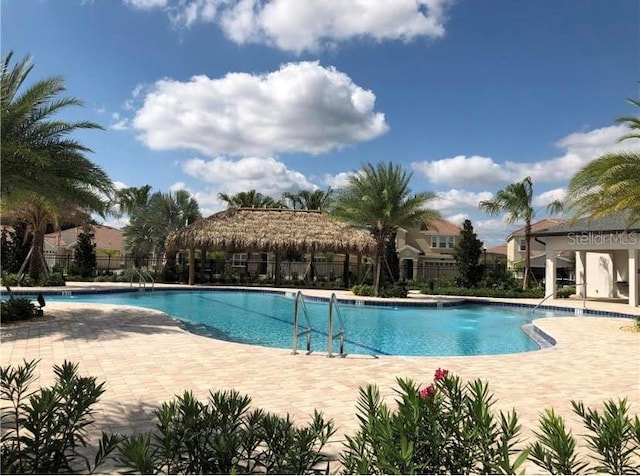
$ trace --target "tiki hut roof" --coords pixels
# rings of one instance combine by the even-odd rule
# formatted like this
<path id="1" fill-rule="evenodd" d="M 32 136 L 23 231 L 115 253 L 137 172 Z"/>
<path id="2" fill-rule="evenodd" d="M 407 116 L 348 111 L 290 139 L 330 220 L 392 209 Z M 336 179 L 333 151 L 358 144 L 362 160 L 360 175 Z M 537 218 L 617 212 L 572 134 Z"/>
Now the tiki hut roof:
<path id="1" fill-rule="evenodd" d="M 325 251 L 361 253 L 374 253 L 376 243 L 367 231 L 354 227 L 331 216 L 314 210 L 299 210 L 268 208 L 230 208 L 189 225 L 169 235 L 166 242 L 167 248 L 223 249 L 228 250 L 246 249 L 251 250 L 271 250 L 293 248 L 305 252 L 321 252 Z"/>

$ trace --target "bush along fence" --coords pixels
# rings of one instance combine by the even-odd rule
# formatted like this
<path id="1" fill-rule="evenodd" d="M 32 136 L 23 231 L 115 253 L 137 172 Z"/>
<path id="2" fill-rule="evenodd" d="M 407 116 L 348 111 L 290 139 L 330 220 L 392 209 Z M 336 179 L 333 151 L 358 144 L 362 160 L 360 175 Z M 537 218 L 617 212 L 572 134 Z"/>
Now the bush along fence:
<path id="1" fill-rule="evenodd" d="M 520 427 L 515 410 L 506 413 L 493 411 L 494 398 L 485 382 L 478 380 L 466 383 L 446 370 L 437 368 L 432 383 L 422 387 L 407 379 L 398 379 L 397 400 L 393 410 L 381 399 L 379 389 L 373 384 L 361 389 L 357 409 L 360 426 L 354 435 L 347 437 L 338 461 L 332 461 L 323 450 L 335 431 L 334 423 L 316 411 L 306 426 L 296 426 L 288 415 L 283 417 L 250 407 L 251 399 L 232 390 L 211 392 L 206 402 L 199 401 L 188 391 L 155 409 L 156 429 L 153 433 L 124 435 L 102 434 L 92 457 L 87 456 L 90 426 L 94 423 L 95 405 L 106 388 L 93 377 L 80 377 L 77 364 L 66 362 L 53 368 L 57 381 L 51 386 L 31 392 L 37 361 L 26 362 L 22 365 L 0 368 L 2 407 L 2 473 L 92 473 L 107 463 L 117 472 L 151 474 L 211 474 L 215 473 L 296 474 L 330 473 L 339 470 L 345 474 L 512 474 L 522 471 L 527 461 L 552 474 L 637 474 L 640 469 L 640 423 L 638 416 L 630 417 L 627 399 L 606 401 L 602 410 L 587 408 L 580 402 L 572 402 L 575 414 L 580 418 L 586 432 L 582 442 L 566 429 L 565 420 L 548 408 L 541 417 L 532 443 L 525 445 L 520 440 Z M 588 452 L 577 451 L 583 443 Z"/>

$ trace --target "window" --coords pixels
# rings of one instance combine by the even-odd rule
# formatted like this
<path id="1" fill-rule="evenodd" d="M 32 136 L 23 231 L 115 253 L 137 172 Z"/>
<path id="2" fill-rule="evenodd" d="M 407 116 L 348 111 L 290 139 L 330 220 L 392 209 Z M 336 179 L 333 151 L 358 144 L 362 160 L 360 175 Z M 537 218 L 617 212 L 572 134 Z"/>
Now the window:
<path id="1" fill-rule="evenodd" d="M 435 248 L 448 249 L 455 248 L 455 236 L 445 236 L 435 235 L 431 237 L 431 248 Z"/>
<path id="2" fill-rule="evenodd" d="M 245 267 L 247 262 L 247 253 L 234 253 L 232 259 L 232 267 Z"/>
<path id="3" fill-rule="evenodd" d="M 526 251 L 526 242 L 525 238 L 520 238 L 519 243 L 519 251 L 523 252 Z"/>

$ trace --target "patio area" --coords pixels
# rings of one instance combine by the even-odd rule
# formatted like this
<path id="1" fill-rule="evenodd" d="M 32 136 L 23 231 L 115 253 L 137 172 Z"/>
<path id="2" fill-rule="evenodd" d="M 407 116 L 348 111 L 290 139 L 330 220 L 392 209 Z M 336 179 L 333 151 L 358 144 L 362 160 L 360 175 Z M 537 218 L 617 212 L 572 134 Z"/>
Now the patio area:
<path id="1" fill-rule="evenodd" d="M 539 413 L 552 405 L 576 429 L 570 399 L 583 400 L 587 406 L 600 406 L 605 399 L 628 397 L 634 414 L 640 412 L 640 377 L 637 364 L 640 357 L 640 333 L 629 331 L 634 322 L 629 319 L 582 317 L 545 318 L 534 321 L 538 327 L 556 339 L 557 345 L 549 349 L 519 354 L 467 357 L 379 357 L 351 355 L 345 358 L 328 358 L 321 353 L 292 355 L 290 351 L 219 341 L 189 333 L 177 322 L 161 312 L 125 306 L 76 303 L 47 303 L 44 319 L 33 322 L 5 325 L 1 328 L 0 365 L 19 364 L 24 360 L 40 359 L 38 384 L 45 385 L 53 382 L 52 366 L 66 360 L 79 362 L 81 374 L 95 376 L 107 385 L 96 415 L 98 430 L 118 432 L 146 431 L 153 428 L 153 410 L 161 403 L 188 389 L 204 399 L 210 390 L 235 389 L 252 397 L 252 406 L 283 414 L 288 412 L 299 422 L 307 421 L 315 407 L 335 420 L 338 431 L 333 439 L 333 449 L 339 452 L 344 434 L 353 434 L 357 427 L 355 408 L 359 388 L 369 383 L 377 383 L 388 402 L 394 398 L 395 377 L 409 377 L 421 383 L 430 383 L 435 368 L 446 368 L 467 380 L 480 378 L 488 381 L 497 401 L 496 409 L 516 409 L 526 437 L 535 428 Z M 606 311 L 615 312 L 615 303 L 597 303 Z M 566 300 L 555 300 L 550 305 L 567 305 Z"/>

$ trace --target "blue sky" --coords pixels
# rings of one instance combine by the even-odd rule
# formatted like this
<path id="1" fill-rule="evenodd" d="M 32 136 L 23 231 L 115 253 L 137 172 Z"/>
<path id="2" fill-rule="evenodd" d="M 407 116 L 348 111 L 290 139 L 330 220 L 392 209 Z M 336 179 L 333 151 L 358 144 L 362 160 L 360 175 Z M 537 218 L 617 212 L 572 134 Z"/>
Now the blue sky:
<path id="1" fill-rule="evenodd" d="M 413 173 L 412 190 L 438 193 L 432 205 L 456 223 L 469 217 L 487 246 L 498 245 L 514 227 L 478 211 L 477 204 L 508 184 L 532 175 L 537 207 L 561 197 L 569 179 L 579 167 L 605 152 L 621 147 L 616 140 L 624 131 L 613 119 L 637 113 L 624 99 L 638 97 L 640 38 L 640 3 L 635 0 L 454 0 L 2 0 L 2 54 L 13 50 L 17 58 L 32 54 L 35 66 L 30 79 L 64 75 L 69 94 L 83 99 L 86 107 L 69 111 L 67 118 L 92 119 L 107 130 L 82 132 L 80 139 L 95 151 L 89 157 L 104 168 L 118 186 L 151 185 L 156 192 L 185 188 L 196 197 L 205 215 L 225 207 L 217 199 L 218 192 L 235 193 L 253 188 L 278 198 L 281 192 L 340 185 L 365 162 L 394 161 Z M 623 144 L 627 148 L 640 148 L 637 142 Z"/>

